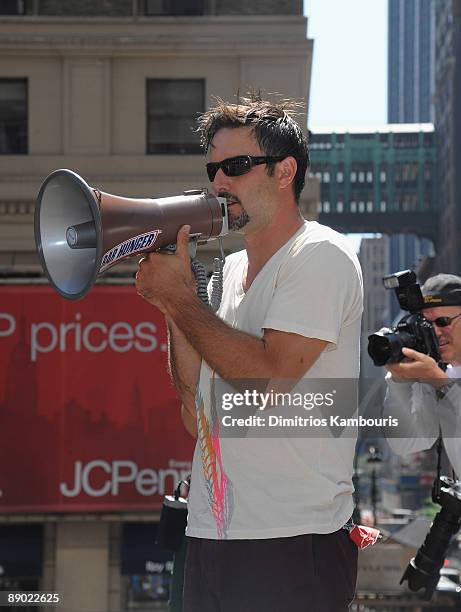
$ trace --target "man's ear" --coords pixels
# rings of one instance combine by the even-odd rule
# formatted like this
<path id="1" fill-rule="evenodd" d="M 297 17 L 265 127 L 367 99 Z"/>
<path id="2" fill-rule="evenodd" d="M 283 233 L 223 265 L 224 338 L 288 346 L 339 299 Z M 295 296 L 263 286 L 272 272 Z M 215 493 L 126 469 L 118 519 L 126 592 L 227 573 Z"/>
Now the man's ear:
<path id="1" fill-rule="evenodd" d="M 284 189 L 290 186 L 294 180 L 297 170 L 297 162 L 295 158 L 290 155 L 282 160 L 277 164 L 277 176 L 279 183 L 280 188 Z"/>

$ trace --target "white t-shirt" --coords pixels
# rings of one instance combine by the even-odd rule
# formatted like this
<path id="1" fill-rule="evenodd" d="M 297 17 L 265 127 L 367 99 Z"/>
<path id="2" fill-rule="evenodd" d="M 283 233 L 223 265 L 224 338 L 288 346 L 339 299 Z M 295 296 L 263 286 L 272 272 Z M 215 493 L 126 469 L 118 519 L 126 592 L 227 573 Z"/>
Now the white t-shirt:
<path id="1" fill-rule="evenodd" d="M 231 438 L 222 437 L 220 421 L 216 417 L 212 384 L 218 377 L 203 360 L 197 392 L 198 439 L 194 456 L 189 501 L 188 536 L 215 539 L 251 539 L 285 537 L 311 533 L 331 533 L 340 528 L 353 513 L 352 478 L 355 438 L 351 436 L 345 439 L 293 437 L 267 438 L 263 437 Z M 224 272 L 224 293 L 218 315 L 232 327 L 262 338 L 265 329 L 279 330 L 328 341 L 327 347 L 303 378 L 357 379 L 359 374 L 360 323 L 363 296 L 361 269 L 355 253 L 347 238 L 316 222 L 305 222 L 303 226 L 267 261 L 245 294 L 242 281 L 247 264 L 246 250 L 227 257 Z"/>

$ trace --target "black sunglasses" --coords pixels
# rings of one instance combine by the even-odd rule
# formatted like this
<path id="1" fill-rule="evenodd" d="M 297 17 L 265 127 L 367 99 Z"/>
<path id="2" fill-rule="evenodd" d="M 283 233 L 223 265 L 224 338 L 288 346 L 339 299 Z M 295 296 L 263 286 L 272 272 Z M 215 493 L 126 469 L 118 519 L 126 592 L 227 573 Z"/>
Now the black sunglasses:
<path id="1" fill-rule="evenodd" d="M 211 162 L 206 164 L 206 169 L 210 182 L 213 182 L 219 169 L 221 168 L 224 174 L 231 177 L 240 176 L 249 172 L 253 166 L 262 164 L 271 163 L 283 160 L 287 156 L 279 156 L 275 157 L 271 156 L 260 156 L 241 155 L 225 159 L 219 162 Z"/>
<path id="2" fill-rule="evenodd" d="M 430 322 L 438 327 L 445 327 L 449 326 L 452 322 L 454 320 L 461 316 L 461 313 L 452 317 L 444 316 L 439 317 Z"/>

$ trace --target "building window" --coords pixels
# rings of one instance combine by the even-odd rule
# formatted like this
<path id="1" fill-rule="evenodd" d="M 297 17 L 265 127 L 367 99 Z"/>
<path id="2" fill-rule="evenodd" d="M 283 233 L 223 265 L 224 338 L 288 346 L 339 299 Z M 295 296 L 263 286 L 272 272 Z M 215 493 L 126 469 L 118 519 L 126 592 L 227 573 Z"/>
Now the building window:
<path id="1" fill-rule="evenodd" d="M 198 135 L 195 131 L 197 116 L 204 111 L 205 99 L 205 79 L 147 79 L 147 154 L 198 154 L 202 152 Z"/>
<path id="2" fill-rule="evenodd" d="M 373 173 L 371 171 L 367 171 L 366 176 L 366 180 L 368 183 L 372 183 L 373 181 Z"/>
<path id="3" fill-rule="evenodd" d="M 329 183 L 330 181 L 330 173 L 328 172 L 324 172 L 323 177 L 323 182 L 325 183 Z"/>
<path id="4" fill-rule="evenodd" d="M 372 201 L 368 201 L 366 206 L 367 212 L 373 212 L 373 203 Z"/>
<path id="5" fill-rule="evenodd" d="M 426 162 L 424 168 L 424 180 L 426 181 L 430 181 L 432 177 L 432 169 L 431 164 L 430 162 Z"/>
<path id="6" fill-rule="evenodd" d="M 434 132 L 428 132 L 430 133 L 425 133 L 423 139 L 425 149 L 426 148 L 433 147 L 434 145 Z"/>
<path id="7" fill-rule="evenodd" d="M 356 182 L 357 178 L 357 174 L 356 171 L 351 171 L 350 176 L 350 182 Z"/>
<path id="8" fill-rule="evenodd" d="M 21 15 L 25 14 L 25 0 L 1 0 L 0 5 L 0 15 Z"/>
<path id="9" fill-rule="evenodd" d="M 0 79 L 0 154 L 27 154 L 27 79 Z"/>
<path id="10" fill-rule="evenodd" d="M 323 204 L 323 212 L 325 213 L 329 213 L 330 211 L 330 205 L 329 201 L 325 201 Z"/>
<path id="11" fill-rule="evenodd" d="M 419 133 L 394 133 L 394 146 L 397 148 L 417 148 L 419 145 Z"/>
<path id="12" fill-rule="evenodd" d="M 405 163 L 402 166 L 402 179 L 403 181 L 408 182 L 410 179 L 410 170 L 411 164 Z"/>
<path id="13" fill-rule="evenodd" d="M 365 203 L 362 201 L 360 201 L 358 205 L 358 209 L 360 213 L 366 212 L 365 211 Z"/>
<path id="14" fill-rule="evenodd" d="M 357 209 L 357 206 L 355 201 L 351 201 L 350 204 L 350 211 L 353 213 L 355 213 Z"/>
<path id="15" fill-rule="evenodd" d="M 344 209 L 344 205 L 342 201 L 338 201 L 337 204 L 336 208 L 338 213 L 342 213 Z"/>
<path id="16" fill-rule="evenodd" d="M 380 211 L 382 212 L 386 212 L 386 201 L 382 200 L 380 203 Z"/>
<path id="17" fill-rule="evenodd" d="M 338 183 L 342 183 L 344 179 L 343 173 L 342 171 L 338 171 L 336 176 L 336 180 Z"/>
<path id="18" fill-rule="evenodd" d="M 145 0 L 145 8 L 144 12 L 146 16 L 182 16 L 198 16 L 204 14 L 204 0 Z"/>

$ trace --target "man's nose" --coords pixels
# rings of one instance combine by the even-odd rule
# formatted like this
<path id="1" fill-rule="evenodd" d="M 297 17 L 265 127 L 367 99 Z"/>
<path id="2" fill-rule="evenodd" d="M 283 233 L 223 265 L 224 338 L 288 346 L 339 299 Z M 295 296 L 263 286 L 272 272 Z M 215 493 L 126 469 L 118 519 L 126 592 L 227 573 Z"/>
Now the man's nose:
<path id="1" fill-rule="evenodd" d="M 215 176 L 213 183 L 212 182 L 214 193 L 225 192 L 229 192 L 232 181 L 231 177 L 226 176 L 220 167 Z"/>

